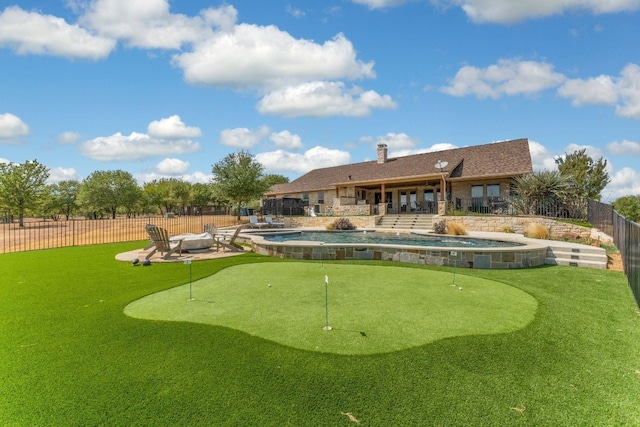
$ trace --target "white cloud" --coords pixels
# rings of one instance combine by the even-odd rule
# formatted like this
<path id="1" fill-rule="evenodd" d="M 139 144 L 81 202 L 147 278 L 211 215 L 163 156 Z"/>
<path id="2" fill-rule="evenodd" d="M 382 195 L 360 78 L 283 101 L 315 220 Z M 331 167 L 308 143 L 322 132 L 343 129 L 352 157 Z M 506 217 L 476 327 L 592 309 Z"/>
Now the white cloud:
<path id="1" fill-rule="evenodd" d="M 585 79 L 575 79 L 569 80 L 558 89 L 559 96 L 572 99 L 572 105 L 577 106 L 592 104 L 616 105 L 616 114 L 622 117 L 630 118 L 640 120 L 640 66 L 633 64 L 628 64 L 621 72 L 619 77 L 615 78 L 610 76 L 602 75 L 595 78 Z"/>
<path id="2" fill-rule="evenodd" d="M 316 117 L 339 116 L 350 116 L 360 117 L 370 115 L 373 108 L 379 108 L 392 109 L 398 107 L 389 95 L 380 95 L 374 91 L 362 91 L 358 86 L 347 91 L 343 82 L 314 81 L 273 91 L 262 99 L 258 104 L 258 111 L 264 114 L 281 115 L 287 117 L 310 116 Z"/>
<path id="3" fill-rule="evenodd" d="M 404 133 L 394 133 L 390 132 L 386 134 L 379 136 L 375 139 L 375 143 L 371 146 L 375 149 L 377 148 L 378 144 L 386 144 L 389 150 L 402 149 L 410 149 L 415 147 L 418 142 L 418 138 L 411 137 Z"/>
<path id="4" fill-rule="evenodd" d="M 416 148 L 408 148 L 396 149 L 392 151 L 389 151 L 389 157 L 401 157 L 410 155 L 421 154 L 431 152 L 435 152 L 458 148 L 454 145 L 449 143 L 439 143 L 431 146 L 432 147 Z"/>
<path id="5" fill-rule="evenodd" d="M 56 183 L 67 180 L 74 180 L 79 181 L 81 180 L 75 168 L 56 167 L 51 169 L 50 169 L 48 178 L 47 183 L 51 184 Z"/>
<path id="6" fill-rule="evenodd" d="M 12 6 L 5 9 L 0 15 L 0 46 L 12 47 L 18 54 L 42 54 L 72 58 L 81 58 L 97 60 L 107 57 L 117 44 L 115 40 L 96 35 L 77 25 L 70 25 L 63 19 L 50 15 L 45 15 L 34 12 L 28 12 L 16 6 Z"/>
<path id="7" fill-rule="evenodd" d="M 295 84 L 309 80 L 338 79 L 345 78 L 354 79 L 374 77 L 373 62 L 365 63 L 356 58 L 356 53 L 350 41 L 340 34 L 321 45 L 309 40 L 297 39 L 273 26 L 260 26 L 244 24 L 234 26 L 233 31 L 215 33 L 206 40 L 195 44 L 193 51 L 175 55 L 171 62 L 182 69 L 186 81 L 192 84 L 198 84 L 244 88 L 280 87 L 286 84 Z"/>
<path id="8" fill-rule="evenodd" d="M 514 59 L 500 59 L 498 63 L 483 69 L 471 66 L 464 66 L 459 70 L 454 78 L 450 80 L 450 85 L 439 89 L 443 92 L 453 96 L 464 96 L 473 95 L 480 99 L 491 98 L 496 99 L 503 96 L 528 95 L 535 94 L 544 90 L 558 85 L 565 80 L 565 76 L 553 71 L 553 66 L 544 62 L 528 61 L 521 61 Z"/>
<path id="9" fill-rule="evenodd" d="M 556 170 L 557 166 L 555 162 L 555 155 L 552 153 L 544 146 L 538 142 L 529 139 L 529 149 L 532 162 L 532 167 L 534 171 L 538 172 L 548 170 Z"/>
<path id="10" fill-rule="evenodd" d="M 79 151 L 85 156 L 94 160 L 103 161 L 124 161 L 139 160 L 153 157 L 173 155 L 195 152 L 200 150 L 200 144 L 187 140 L 165 140 L 151 137 L 146 134 L 132 132 L 128 137 L 119 133 L 105 137 L 98 137 L 83 143 L 79 146 Z"/>
<path id="11" fill-rule="evenodd" d="M 603 201 L 606 202 L 614 201 L 620 197 L 632 195 L 640 195 L 640 173 L 632 168 L 625 167 L 611 175 L 611 180 L 607 187 L 602 191 Z"/>
<path id="12" fill-rule="evenodd" d="M 303 146 L 302 141 L 300 136 L 285 130 L 277 133 L 275 132 L 271 134 L 269 139 L 275 143 L 277 147 L 286 150 L 300 150 Z"/>
<path id="13" fill-rule="evenodd" d="M 503 59 L 484 69 L 472 66 L 464 66 L 457 73 L 455 77 L 449 80 L 449 85 L 440 88 L 441 92 L 458 97 L 473 95 L 480 99 L 492 98 L 497 99 L 503 96 L 532 95 L 558 85 L 557 91 L 558 95 L 571 100 L 571 104 L 576 107 L 590 104 L 613 105 L 618 116 L 640 120 L 640 66 L 636 64 L 628 64 L 621 72 L 619 78 L 605 75 L 584 79 L 568 79 L 563 74 L 554 72 L 552 65 L 543 62 L 527 61 L 520 61 L 513 59 Z"/>
<path id="14" fill-rule="evenodd" d="M 241 149 L 249 149 L 261 141 L 260 140 L 269 134 L 269 128 L 265 126 L 253 131 L 247 128 L 226 129 L 221 131 L 220 136 L 220 142 L 225 145 Z"/>
<path id="15" fill-rule="evenodd" d="M 212 34 L 210 25 L 215 23 L 215 16 L 224 16 L 225 12 L 235 14 L 235 9 L 231 6 L 223 6 L 221 11 L 203 11 L 201 16 L 191 17 L 180 14 L 170 14 L 170 3 L 165 0 L 149 0 L 141 1 L 119 0 L 96 0 L 91 2 L 85 14 L 81 17 L 80 22 L 106 36 L 127 41 L 128 46 L 144 48 L 180 49 L 183 44 L 198 41 Z"/>
<path id="16" fill-rule="evenodd" d="M 306 14 L 304 11 L 291 5 L 292 4 L 288 4 L 285 9 L 287 12 L 295 18 L 300 18 L 305 16 Z"/>
<path id="17" fill-rule="evenodd" d="M 30 134 L 29 126 L 18 117 L 10 113 L 3 114 L 0 114 L 0 142 L 17 142 L 18 137 L 26 136 Z"/>
<path id="18" fill-rule="evenodd" d="M 449 0 L 432 0 L 435 3 L 458 6 L 474 21 L 480 23 L 489 22 L 494 23 L 509 24 L 528 19 L 545 17 L 571 11 L 580 11 L 585 10 L 594 14 L 615 13 L 640 9 L 640 0 L 543 0 Z M 370 3 L 383 2 L 383 0 L 369 0 Z M 365 0 L 353 0 L 359 2 L 365 2 Z"/>
<path id="19" fill-rule="evenodd" d="M 60 144 L 73 144 L 77 143 L 80 139 L 81 135 L 76 132 L 68 131 L 60 134 L 56 137 L 56 142 Z"/>
<path id="20" fill-rule="evenodd" d="M 624 140 L 620 142 L 615 141 L 615 142 L 608 143 L 606 147 L 609 152 L 614 155 L 631 156 L 640 156 L 640 143 L 628 140 Z"/>
<path id="21" fill-rule="evenodd" d="M 437 143 L 428 148 L 426 152 L 434 152 L 448 150 L 458 148 L 458 147 L 452 144 L 448 143 Z"/>
<path id="22" fill-rule="evenodd" d="M 194 184 L 195 183 L 200 183 L 207 184 L 211 182 L 213 175 L 211 174 L 207 174 L 197 171 L 191 174 L 183 174 L 180 176 L 180 180 Z M 153 173 L 139 174 L 135 174 L 134 178 L 141 187 L 145 183 L 166 178 L 171 178 L 175 176 L 169 174 L 165 174 L 154 172 Z"/>
<path id="23" fill-rule="evenodd" d="M 189 162 L 174 158 L 166 158 L 160 162 L 155 166 L 155 170 L 160 174 L 173 176 L 177 175 L 181 175 L 185 174 L 188 170 L 190 166 Z"/>
<path id="24" fill-rule="evenodd" d="M 196 138 L 202 136 L 201 130 L 197 127 L 188 127 L 181 120 L 180 116 L 174 115 L 167 118 L 151 122 L 148 126 L 148 135 L 155 138 L 166 139 L 185 139 Z"/>
<path id="25" fill-rule="evenodd" d="M 11 161 L 7 159 L 1 158 L 0 159 L 0 163 L 2 163 L 6 164 L 11 163 Z"/>
<path id="26" fill-rule="evenodd" d="M 558 90 L 558 94 L 563 97 L 572 99 L 572 106 L 578 106 L 589 104 L 595 104 L 612 105 L 616 103 L 618 99 L 618 94 L 616 85 L 610 76 L 601 75 L 597 77 L 584 80 L 582 79 L 575 79 L 567 80 Z"/>
<path id="27" fill-rule="evenodd" d="M 622 101 L 622 105 L 616 106 L 616 114 L 623 117 L 636 119 L 640 120 L 640 66 L 634 64 L 630 64 L 625 67 L 621 73 L 621 77 L 618 83 L 619 95 Z"/>
<path id="28" fill-rule="evenodd" d="M 269 172 L 293 172 L 303 174 L 315 169 L 347 164 L 351 162 L 351 157 L 349 152 L 317 146 L 308 150 L 302 154 L 288 152 L 283 150 L 279 150 L 257 154 L 256 158 Z"/>

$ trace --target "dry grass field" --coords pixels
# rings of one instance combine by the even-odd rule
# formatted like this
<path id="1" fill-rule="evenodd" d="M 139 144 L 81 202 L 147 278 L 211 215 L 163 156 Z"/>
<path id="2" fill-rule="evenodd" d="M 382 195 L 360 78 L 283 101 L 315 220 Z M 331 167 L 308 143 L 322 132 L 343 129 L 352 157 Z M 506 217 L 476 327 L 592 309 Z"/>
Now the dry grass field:
<path id="1" fill-rule="evenodd" d="M 115 219 L 106 219 L 90 220 L 82 218 L 78 218 L 67 221 L 59 221 L 35 219 L 25 219 L 25 227 L 19 227 L 17 222 L 9 224 L 0 224 L 0 253 L 16 252 L 61 247 L 143 240 L 148 238 L 144 228 L 146 224 L 151 223 L 166 229 L 170 235 L 186 233 L 202 233 L 204 224 L 213 223 L 220 227 L 232 226 L 237 224 L 236 217 L 225 215 L 205 215 L 203 216 L 178 216 L 171 218 L 160 216 L 148 216 L 132 218 L 119 217 Z"/>

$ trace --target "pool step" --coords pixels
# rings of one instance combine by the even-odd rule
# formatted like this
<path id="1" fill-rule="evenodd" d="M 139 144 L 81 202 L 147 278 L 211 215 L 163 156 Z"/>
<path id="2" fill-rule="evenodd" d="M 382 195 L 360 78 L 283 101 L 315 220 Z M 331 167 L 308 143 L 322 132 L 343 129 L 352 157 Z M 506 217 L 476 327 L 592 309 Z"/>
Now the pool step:
<path id="1" fill-rule="evenodd" d="M 605 249 L 584 245 L 563 245 L 561 242 L 548 244 L 547 255 L 545 259 L 545 264 L 556 265 L 574 266 L 598 269 L 606 269 L 608 260 Z"/>
<path id="2" fill-rule="evenodd" d="M 376 225 L 376 228 L 399 229 L 409 229 L 432 230 L 433 224 L 433 215 L 427 214 L 401 214 L 399 215 L 386 215 L 382 216 Z"/>

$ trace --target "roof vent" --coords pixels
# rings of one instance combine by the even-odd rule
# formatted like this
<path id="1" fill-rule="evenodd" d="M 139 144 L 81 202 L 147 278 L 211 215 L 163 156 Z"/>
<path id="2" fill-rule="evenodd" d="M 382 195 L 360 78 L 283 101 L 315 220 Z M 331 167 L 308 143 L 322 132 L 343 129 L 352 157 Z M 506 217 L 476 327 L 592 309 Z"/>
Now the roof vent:
<path id="1" fill-rule="evenodd" d="M 380 164 L 386 163 L 387 159 L 387 145 L 382 143 L 379 143 L 377 147 L 377 163 Z"/>

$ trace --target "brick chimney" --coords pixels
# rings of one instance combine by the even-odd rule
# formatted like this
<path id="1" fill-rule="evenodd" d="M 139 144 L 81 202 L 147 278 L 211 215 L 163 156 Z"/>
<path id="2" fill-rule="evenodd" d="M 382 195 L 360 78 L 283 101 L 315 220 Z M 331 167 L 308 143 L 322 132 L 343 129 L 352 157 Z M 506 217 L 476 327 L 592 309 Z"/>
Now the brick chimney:
<path id="1" fill-rule="evenodd" d="M 387 159 L 387 145 L 382 143 L 379 143 L 377 147 L 377 163 L 380 164 L 386 163 Z"/>

